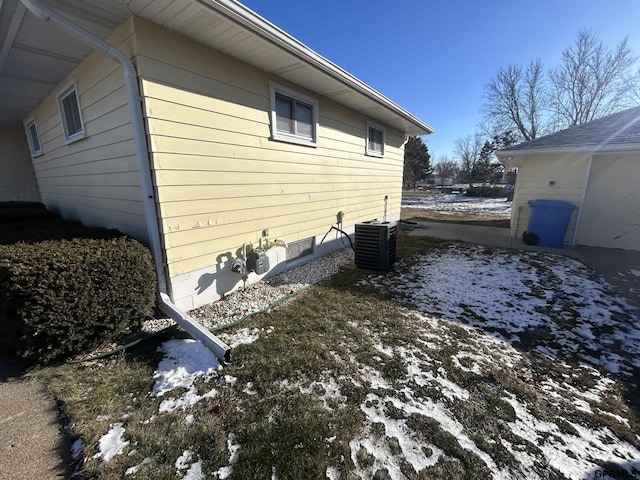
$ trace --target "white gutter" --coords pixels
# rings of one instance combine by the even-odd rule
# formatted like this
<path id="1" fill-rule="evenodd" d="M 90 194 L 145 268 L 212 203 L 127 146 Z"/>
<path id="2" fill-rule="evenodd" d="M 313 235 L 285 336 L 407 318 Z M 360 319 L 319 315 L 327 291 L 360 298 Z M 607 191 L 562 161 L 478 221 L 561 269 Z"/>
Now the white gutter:
<path id="1" fill-rule="evenodd" d="M 148 154 L 137 72 L 134 64 L 126 54 L 59 14 L 38 0 L 20 0 L 31 13 L 42 20 L 56 24 L 94 49 L 101 52 L 119 64 L 123 70 L 132 126 L 142 192 L 146 223 L 150 246 L 155 265 L 158 281 L 160 308 L 193 337 L 202 341 L 220 360 L 230 361 L 230 347 L 193 319 L 174 305 L 168 293 L 159 228 L 158 219 Z"/>

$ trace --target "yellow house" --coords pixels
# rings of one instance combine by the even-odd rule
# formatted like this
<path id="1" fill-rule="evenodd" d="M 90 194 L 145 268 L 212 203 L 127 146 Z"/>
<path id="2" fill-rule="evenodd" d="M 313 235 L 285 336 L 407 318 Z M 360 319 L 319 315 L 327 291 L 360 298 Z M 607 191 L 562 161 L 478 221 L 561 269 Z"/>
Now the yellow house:
<path id="1" fill-rule="evenodd" d="M 400 210 L 404 144 L 407 136 L 432 133 L 430 126 L 235 0 L 90 0 L 76 1 L 4 0 L 0 29 L 5 41 L 0 57 L 0 125 L 6 125 L 0 136 L 4 156 L 0 160 L 2 176 L 0 199 L 29 199 L 28 192 L 64 217 L 92 225 L 119 229 L 151 245 L 162 290 L 177 307 L 188 310 L 218 298 L 243 284 L 242 272 L 233 272 L 233 260 L 245 258 L 252 248 L 263 247 L 269 262 L 268 274 L 281 271 L 330 252 L 343 244 L 332 235 L 322 244 L 321 240 L 341 214 L 343 231 L 352 234 L 356 223 L 376 219 L 398 220 Z M 249 283 L 263 274 L 249 273 Z"/>
<path id="2" fill-rule="evenodd" d="M 640 250 L 640 107 L 636 107 L 496 152 L 506 168 L 518 168 L 511 218 L 511 235 L 520 238 L 528 227 L 531 211 L 529 201 L 538 199 L 559 200 L 576 206 L 571 215 L 564 240 L 565 245 L 580 245 L 631 250 Z"/>

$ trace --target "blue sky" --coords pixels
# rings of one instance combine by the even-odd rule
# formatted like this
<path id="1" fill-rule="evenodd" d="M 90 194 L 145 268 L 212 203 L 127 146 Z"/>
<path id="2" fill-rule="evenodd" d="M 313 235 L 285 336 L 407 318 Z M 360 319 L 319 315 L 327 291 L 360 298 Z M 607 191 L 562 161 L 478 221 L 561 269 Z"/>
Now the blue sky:
<path id="1" fill-rule="evenodd" d="M 474 133 L 481 118 L 480 111 L 484 85 L 494 77 L 499 68 L 512 64 L 526 64 L 539 57 L 547 67 L 554 66 L 560 59 L 562 50 L 572 44 L 581 28 L 592 28 L 604 43 L 612 48 L 627 35 L 634 52 L 640 53 L 640 0 L 501 0 L 260 0 L 239 0 L 244 4 L 319 53 L 348 71 L 435 128 L 436 133 L 424 138 L 433 156 L 450 155 L 456 138 Z"/>

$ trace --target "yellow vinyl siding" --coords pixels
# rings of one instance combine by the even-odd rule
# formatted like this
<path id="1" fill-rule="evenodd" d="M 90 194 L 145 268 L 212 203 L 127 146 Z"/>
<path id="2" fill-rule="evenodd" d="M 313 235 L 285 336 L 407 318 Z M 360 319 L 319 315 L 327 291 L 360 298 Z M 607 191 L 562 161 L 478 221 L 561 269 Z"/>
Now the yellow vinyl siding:
<path id="1" fill-rule="evenodd" d="M 537 199 L 549 199 L 565 201 L 574 204 L 577 208 L 580 204 L 590 154 L 533 154 L 525 156 L 517 177 L 516 192 L 513 202 L 511 228 L 512 236 L 521 238 L 528 225 L 531 209 L 527 201 Z M 567 230 L 565 242 L 571 242 L 575 227 L 576 213 L 574 212 Z M 548 184 L 554 182 L 553 186 Z"/>
<path id="2" fill-rule="evenodd" d="M 388 215 L 398 215 L 400 210 L 404 134 L 388 127 L 384 159 L 365 156 L 366 122 L 373 120 L 299 87 L 139 18 L 135 18 L 139 52 L 138 60 L 151 153 L 169 271 L 172 277 L 216 265 L 219 254 L 234 253 L 245 242 L 258 242 L 261 230 L 269 229 L 271 239 L 279 238 L 290 242 L 324 234 L 335 221 L 337 211 L 345 211 L 345 226 L 383 216 L 384 196 L 389 194 Z M 318 148 L 270 140 L 270 80 L 319 101 Z"/>
<path id="3" fill-rule="evenodd" d="M 355 190 L 372 193 L 370 185 L 364 184 L 353 185 L 345 184 L 327 187 L 323 184 L 308 184 L 278 185 L 261 185 L 259 194 L 249 189 L 238 191 L 237 185 L 215 185 L 215 198 L 224 199 L 231 199 L 247 197 L 255 198 L 258 203 L 261 197 L 271 195 L 279 197 L 285 195 L 310 193 L 320 196 L 330 193 L 339 193 L 339 198 L 346 197 Z M 189 209 L 189 202 L 198 202 L 212 198 L 212 187 L 207 185 L 185 186 L 175 185 L 173 186 L 163 186 L 162 191 L 162 199 L 161 208 L 167 203 L 185 203 L 185 208 Z M 373 194 L 385 194 L 395 187 L 395 181 L 390 181 L 385 184 L 379 184 Z M 393 202 L 394 195 L 390 195 L 390 201 Z"/>
<path id="4" fill-rule="evenodd" d="M 369 181 L 376 176 L 389 177 L 389 172 L 380 165 L 360 166 L 355 162 L 351 165 L 342 165 L 332 158 L 328 157 L 315 157 L 321 161 L 292 164 L 283 160 L 279 157 L 273 159 L 255 160 L 256 157 L 245 157 L 251 152 L 244 152 L 242 157 L 236 155 L 228 157 L 208 157 L 203 155 L 157 154 L 162 157 L 158 162 L 163 172 L 167 177 L 162 183 L 169 186 L 173 181 L 177 184 L 197 184 L 197 181 L 171 179 L 172 171 L 180 171 L 178 175 L 190 172 L 194 173 L 207 172 L 203 175 L 215 174 L 228 171 L 229 158 L 235 159 L 234 172 L 240 173 L 293 175 L 292 174 L 321 176 L 319 180 L 311 179 L 315 183 L 330 175 L 343 177 L 348 176 L 349 181 L 356 180 L 361 177 L 362 168 L 368 168 L 369 174 L 363 181 Z M 216 184 L 217 177 L 213 177 L 203 183 Z"/>
<path id="5" fill-rule="evenodd" d="M 86 224 L 119 229 L 142 240 L 147 238 L 133 136 L 122 69 L 118 64 L 99 53 L 92 53 L 34 110 L 33 115 L 38 124 L 44 154 L 34 159 L 35 172 L 41 187 L 42 200 L 49 206 L 67 218 L 78 220 Z M 57 102 L 57 93 L 73 80 L 76 84 L 84 123 L 85 138 L 65 145 Z M 131 56 L 135 54 L 135 41 L 132 18 L 114 31 L 108 41 Z"/>
<path id="6" fill-rule="evenodd" d="M 228 206 L 229 198 L 233 199 L 235 211 L 255 209 L 257 203 L 262 207 L 285 207 L 293 205 L 304 205 L 311 203 L 319 205 L 323 202 L 343 202 L 353 204 L 368 200 L 371 194 L 371 189 L 362 191 L 350 189 L 340 193 L 340 200 L 326 200 L 325 192 L 317 193 L 306 192 L 301 193 L 253 196 L 248 191 L 246 196 L 242 197 L 235 195 L 187 202 L 164 202 L 161 206 L 162 217 L 168 225 L 176 217 L 180 219 L 190 215 L 197 216 L 196 222 L 201 219 L 200 215 L 210 215 L 209 220 L 215 221 L 218 217 L 211 216 L 211 212 L 225 211 Z M 380 189 L 376 194 L 383 196 L 388 189 Z"/>
<path id="7" fill-rule="evenodd" d="M 231 252 L 235 255 L 245 241 L 249 241 L 248 234 L 242 231 L 249 231 L 254 234 L 253 242 L 257 246 L 258 242 L 254 232 L 258 232 L 262 229 L 267 227 L 264 219 L 255 219 L 243 216 L 237 222 L 215 227 L 187 225 L 180 225 L 184 230 L 173 232 L 168 237 L 176 236 L 184 246 L 173 248 L 167 247 L 167 261 L 176 271 L 189 272 L 202 268 L 203 261 L 209 265 L 216 264 L 212 260 L 222 253 Z M 272 239 L 279 238 L 284 238 L 292 242 L 316 235 L 321 235 L 328 230 L 328 222 L 319 217 L 335 217 L 336 208 L 330 208 L 324 210 L 298 214 L 290 214 L 270 217 L 268 225 Z M 371 218 L 380 217 L 381 204 L 377 209 L 374 205 L 363 211 L 365 218 Z M 286 232 L 286 236 L 282 235 L 274 235 L 273 232 Z M 181 236 L 186 236 L 186 241 Z M 202 238 L 207 239 L 198 242 Z"/>

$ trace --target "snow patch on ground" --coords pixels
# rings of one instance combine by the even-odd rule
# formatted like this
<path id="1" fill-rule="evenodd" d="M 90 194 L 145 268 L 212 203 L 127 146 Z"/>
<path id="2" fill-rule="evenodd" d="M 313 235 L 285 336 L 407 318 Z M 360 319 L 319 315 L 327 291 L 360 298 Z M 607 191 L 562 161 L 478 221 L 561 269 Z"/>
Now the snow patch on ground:
<path id="1" fill-rule="evenodd" d="M 346 397 L 341 394 L 340 386 L 336 380 L 331 376 L 328 380 L 322 381 L 314 381 L 310 384 L 306 386 L 300 386 L 299 389 L 301 393 L 311 395 L 320 399 L 323 403 L 324 408 L 330 411 L 334 410 L 329 404 L 329 399 L 332 399 L 342 403 L 346 401 Z"/>
<path id="2" fill-rule="evenodd" d="M 579 261 L 558 255 L 511 251 L 507 254 L 485 247 L 452 245 L 449 249 L 423 256 L 409 266 L 401 265 L 397 272 L 386 276 L 372 276 L 363 282 L 389 292 L 403 303 L 409 302 L 421 312 L 437 315 L 444 319 L 473 326 L 510 343 L 527 342 L 527 337 L 545 335 L 551 340 L 540 346 L 544 353 L 554 357 L 559 353 L 577 355 L 589 365 L 603 367 L 613 373 L 630 374 L 633 367 L 640 367 L 640 322 L 628 321 L 635 316 L 626 301 L 612 294 L 611 287 L 592 273 Z"/>
<path id="3" fill-rule="evenodd" d="M 192 452 L 188 450 L 184 450 L 183 454 L 177 458 L 174 465 L 177 471 L 180 472 L 186 469 L 185 475 L 181 478 L 184 480 L 201 480 L 205 478 L 202 472 L 202 462 L 199 458 L 197 462 L 192 462 L 193 456 Z"/>
<path id="4" fill-rule="evenodd" d="M 159 364 L 153 378 L 156 380 L 152 390 L 152 395 L 159 397 L 176 388 L 188 388 L 192 386 L 195 378 L 203 377 L 207 380 L 218 373 L 222 368 L 217 358 L 202 342 L 189 339 L 182 340 L 170 340 L 162 344 L 158 351 L 164 353 L 164 358 Z"/>
<path id="5" fill-rule="evenodd" d="M 638 458 L 639 451 L 626 442 L 620 440 L 607 429 L 594 430 L 572 422 L 566 422 L 573 428 L 574 434 L 563 431 L 554 423 L 542 421 L 536 418 L 519 402 L 512 398 L 504 398 L 514 409 L 518 419 L 510 424 L 511 429 L 514 434 L 533 442 L 540 448 L 550 465 L 560 471 L 568 478 L 583 478 L 586 472 L 585 467 L 597 468 L 597 464 L 592 463 L 594 459 L 604 459 L 608 462 L 623 464 Z"/>
<path id="6" fill-rule="evenodd" d="M 387 468 L 391 478 L 404 478 L 386 443 L 372 433 L 371 424 L 383 424 L 386 436 L 400 435 L 404 438 L 399 443 L 402 456 L 417 470 L 435 462 L 441 454 L 431 445 L 432 458 L 414 449 L 412 443 L 417 441 L 403 419 L 412 414 L 425 416 L 437 421 L 441 428 L 456 438 L 461 447 L 472 452 L 486 464 L 494 478 L 539 478 L 541 465 L 550 465 L 568 478 L 584 478 L 603 461 L 627 464 L 640 457 L 640 451 L 605 427 L 591 428 L 572 421 L 570 416 L 544 420 L 537 419 L 515 395 L 505 390 L 503 400 L 513 408 L 517 420 L 508 423 L 511 433 L 523 440 L 517 446 L 501 437 L 500 442 L 518 462 L 516 467 L 498 467 L 492 457 L 475 445 L 452 413 L 456 402 L 466 402 L 470 392 L 449 379 L 445 370 L 438 367 L 429 354 L 453 342 L 455 336 L 468 335 L 458 345 L 458 352 L 451 357 L 453 365 L 465 372 L 480 375 L 501 365 L 527 375 L 535 374 L 530 367 L 522 368 L 527 361 L 514 346 L 528 348 L 553 362 L 561 375 L 525 379 L 540 388 L 554 402 L 572 404 L 577 411 L 594 413 L 595 407 L 617 384 L 600 370 L 626 375 L 637 367 L 640 354 L 640 323 L 624 300 L 615 296 L 607 283 L 596 277 L 577 261 L 559 256 L 544 257 L 534 253 L 492 250 L 481 247 L 455 245 L 417 258 L 410 266 L 403 265 L 387 276 L 372 275 L 361 283 L 391 293 L 399 303 L 420 312 L 418 317 L 425 327 L 415 342 L 424 348 L 397 348 L 407 368 L 409 381 L 388 395 L 370 394 L 360 408 L 368 418 L 363 437 L 351 440 L 351 456 L 361 478 L 370 478 L 378 468 Z M 362 467 L 357 461 L 364 451 L 373 457 L 373 466 Z M 439 399 L 422 394 L 418 387 L 436 388 L 443 398 Z M 360 376 L 374 383 L 385 383 L 368 372 Z M 579 365 L 569 364 L 562 359 L 577 357 L 584 361 Z M 628 427 L 628 420 L 611 413 L 611 418 Z M 522 448 L 528 442 L 538 446 L 539 452 Z M 389 415 L 390 405 L 404 415 Z M 581 376 L 589 381 L 581 383 Z"/>
<path id="7" fill-rule="evenodd" d="M 125 476 L 133 475 L 137 474 L 140 469 L 143 466 L 149 464 L 153 464 L 153 462 L 152 458 L 148 457 L 147 457 L 139 464 L 129 468 L 125 471 Z"/>
<path id="8" fill-rule="evenodd" d="M 99 451 L 92 457 L 101 459 L 104 462 L 108 462 L 115 456 L 123 453 L 124 449 L 129 445 L 129 441 L 125 441 L 124 438 L 125 429 L 122 423 L 118 423 L 110 425 L 110 430 L 100 438 L 98 443 Z"/>
<path id="9" fill-rule="evenodd" d="M 203 480 L 206 478 L 202 471 L 202 462 L 203 461 L 199 460 L 192 464 L 186 472 L 182 479 L 183 480 Z"/>
<path id="10" fill-rule="evenodd" d="M 415 208 L 436 211 L 440 213 L 453 215 L 466 214 L 485 215 L 489 214 L 502 216 L 509 219 L 511 212 L 511 202 L 507 202 L 505 198 L 495 198 L 469 197 L 462 194 L 436 194 L 417 197 L 403 197 L 402 202 L 402 208 Z"/>
<path id="11" fill-rule="evenodd" d="M 169 398 L 161 402 L 158 413 L 166 413 L 179 409 L 183 410 L 197 403 L 203 399 L 215 397 L 218 393 L 215 388 L 210 390 L 203 394 L 199 394 L 195 384 L 196 380 L 201 379 L 206 382 L 217 376 L 222 367 L 214 354 L 199 341 L 188 339 L 184 340 L 170 340 L 162 344 L 158 350 L 165 354 L 153 376 L 156 381 L 152 389 L 151 396 L 161 397 L 177 388 L 186 389 L 182 396 Z"/>
<path id="12" fill-rule="evenodd" d="M 230 433 L 227 438 L 227 448 L 229 452 L 230 456 L 228 465 L 220 468 L 216 473 L 219 479 L 222 480 L 226 479 L 232 474 L 234 466 L 237 461 L 239 457 L 240 445 L 235 443 L 235 434 Z"/>
<path id="13" fill-rule="evenodd" d="M 274 332 L 274 327 L 272 326 L 266 328 L 252 328 L 254 329 L 244 328 L 233 333 L 221 332 L 218 336 L 233 349 L 241 345 L 250 344 L 258 340 L 262 334 L 268 334 Z"/>

